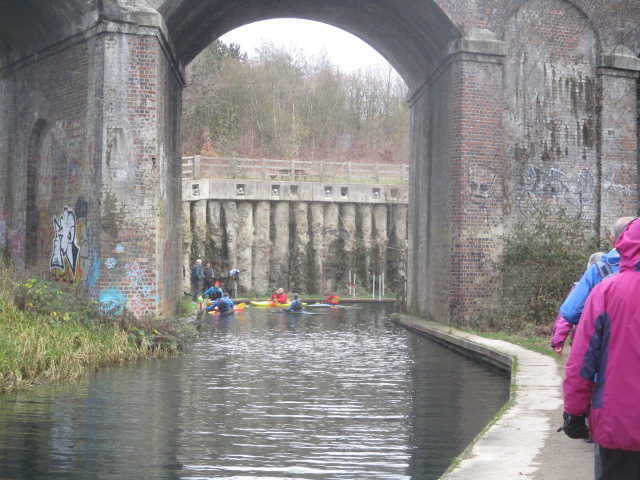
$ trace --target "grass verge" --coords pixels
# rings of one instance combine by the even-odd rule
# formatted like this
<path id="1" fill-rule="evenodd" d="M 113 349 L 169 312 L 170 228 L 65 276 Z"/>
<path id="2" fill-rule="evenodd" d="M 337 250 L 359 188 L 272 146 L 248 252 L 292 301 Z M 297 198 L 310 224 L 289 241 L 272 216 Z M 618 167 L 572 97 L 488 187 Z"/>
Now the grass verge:
<path id="1" fill-rule="evenodd" d="M 81 300 L 73 293 L 60 290 L 56 284 L 33 278 L 19 281 L 10 269 L 0 265 L 0 392 L 13 390 L 37 383 L 79 379 L 88 368 L 139 360 L 146 357 L 166 357 L 178 354 L 187 339 L 196 333 L 194 328 L 178 316 L 172 319 L 146 317 L 137 319 L 130 311 L 121 308 L 118 312 L 101 310 L 99 303 Z"/>

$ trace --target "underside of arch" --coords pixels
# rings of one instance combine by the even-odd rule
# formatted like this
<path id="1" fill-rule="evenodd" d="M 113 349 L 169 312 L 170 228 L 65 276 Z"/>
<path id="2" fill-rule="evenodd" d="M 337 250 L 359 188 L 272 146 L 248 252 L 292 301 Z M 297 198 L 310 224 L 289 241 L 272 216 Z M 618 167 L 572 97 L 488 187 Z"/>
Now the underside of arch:
<path id="1" fill-rule="evenodd" d="M 262 0 L 229 2 L 224 0 L 201 2 L 194 6 L 192 1 L 167 1 L 158 9 L 165 19 L 175 45 L 178 57 L 186 64 L 215 39 L 240 26 L 258 21 L 277 18 L 295 18 L 319 21 L 342 29 L 358 37 L 370 45 L 388 60 L 410 86 L 417 86 L 442 58 L 446 46 L 459 35 L 452 23 L 434 1 L 399 0 L 392 2 L 372 2 L 364 0 L 326 0 L 321 2 L 310 0 Z"/>

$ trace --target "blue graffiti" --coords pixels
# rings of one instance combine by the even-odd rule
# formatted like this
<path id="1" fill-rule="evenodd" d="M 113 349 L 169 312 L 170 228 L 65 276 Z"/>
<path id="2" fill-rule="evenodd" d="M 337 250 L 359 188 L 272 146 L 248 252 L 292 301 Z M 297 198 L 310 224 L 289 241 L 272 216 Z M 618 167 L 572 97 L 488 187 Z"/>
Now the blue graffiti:
<path id="1" fill-rule="evenodd" d="M 94 249 L 93 253 L 93 261 L 89 271 L 86 278 L 86 284 L 89 290 L 93 290 L 95 287 L 100 276 L 100 260 L 97 255 L 97 253 Z"/>
<path id="2" fill-rule="evenodd" d="M 114 289 L 108 290 L 101 290 L 99 297 L 100 309 L 104 311 L 110 311 L 114 313 L 121 313 L 124 308 L 127 304 L 127 298 L 120 290 Z"/>

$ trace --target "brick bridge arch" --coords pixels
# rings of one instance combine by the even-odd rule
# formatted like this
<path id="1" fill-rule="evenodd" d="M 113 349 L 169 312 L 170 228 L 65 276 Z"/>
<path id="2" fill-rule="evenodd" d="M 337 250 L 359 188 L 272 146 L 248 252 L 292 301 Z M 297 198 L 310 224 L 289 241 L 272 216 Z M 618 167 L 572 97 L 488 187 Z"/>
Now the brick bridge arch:
<path id="1" fill-rule="evenodd" d="M 390 3 L 359 0 L 71 0 L 63 2 L 13 0 L 0 4 L 0 248 L 7 248 L 18 264 L 35 263 L 43 274 L 74 284 L 97 300 L 123 302 L 139 314 L 169 312 L 181 298 L 181 200 L 179 129 L 184 66 L 214 39 L 241 25 L 270 18 L 295 17 L 325 22 L 353 33 L 378 50 L 398 70 L 410 89 L 412 147 L 409 226 L 408 305 L 415 312 L 444 321 L 468 319 L 500 300 L 499 279 L 488 262 L 500 251 L 499 236 L 511 222 L 538 201 L 570 207 L 594 233 L 601 233 L 612 218 L 637 211 L 636 79 L 638 70 L 640 5 L 633 0 L 479 0 L 398 0 Z"/>

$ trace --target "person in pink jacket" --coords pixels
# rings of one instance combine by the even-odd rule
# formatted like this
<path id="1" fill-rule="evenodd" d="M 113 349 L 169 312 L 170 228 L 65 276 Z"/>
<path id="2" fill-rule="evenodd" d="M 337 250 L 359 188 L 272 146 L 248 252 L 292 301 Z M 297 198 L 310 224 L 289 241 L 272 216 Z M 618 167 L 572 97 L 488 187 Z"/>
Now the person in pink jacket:
<path id="1" fill-rule="evenodd" d="M 564 432 L 572 438 L 586 438 L 590 431 L 596 446 L 596 480 L 640 480 L 640 220 L 636 219 L 629 224 L 618 239 L 615 246 L 620 255 L 620 272 L 601 281 L 590 293 L 581 316 L 566 367 L 566 377 L 563 384 L 564 400 Z"/>
<path id="2" fill-rule="evenodd" d="M 575 333 L 574 325 L 565 320 L 561 313 L 558 313 L 552 331 L 551 346 L 557 354 L 559 356 L 561 356 L 565 341 L 570 335 L 572 340 Z M 590 257 L 587 265 L 587 269 L 592 265 L 597 263 L 604 254 L 604 252 L 595 252 Z M 569 292 L 570 294 L 578 283 L 576 281 Z"/>

